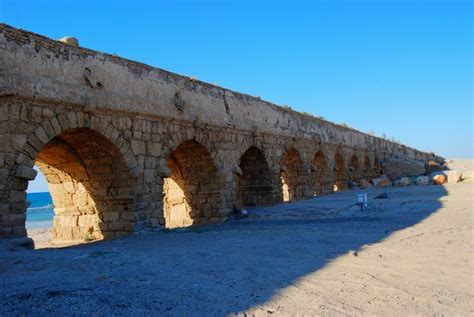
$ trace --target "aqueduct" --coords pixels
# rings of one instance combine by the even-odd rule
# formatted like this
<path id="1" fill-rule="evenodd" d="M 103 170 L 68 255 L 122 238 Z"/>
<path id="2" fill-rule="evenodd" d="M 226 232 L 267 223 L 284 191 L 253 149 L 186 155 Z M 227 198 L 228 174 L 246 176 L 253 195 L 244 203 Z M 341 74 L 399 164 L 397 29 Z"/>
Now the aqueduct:
<path id="1" fill-rule="evenodd" d="M 356 182 L 363 178 L 369 179 L 380 174 L 380 161 L 390 156 L 427 161 L 432 155 L 342 126 L 269 103 L 260 99 L 118 57 L 63 43 L 5 25 L 0 25 L 0 238 L 26 237 L 25 214 L 29 205 L 26 199 L 26 189 L 37 173 L 33 168 L 35 163 L 47 178 L 55 209 L 53 236 L 57 240 L 99 239 L 123 235 L 145 227 L 165 226 L 170 228 L 219 221 L 229 216 L 235 208 L 303 199 L 332 192 L 334 187 L 345 189 L 350 181 Z"/>

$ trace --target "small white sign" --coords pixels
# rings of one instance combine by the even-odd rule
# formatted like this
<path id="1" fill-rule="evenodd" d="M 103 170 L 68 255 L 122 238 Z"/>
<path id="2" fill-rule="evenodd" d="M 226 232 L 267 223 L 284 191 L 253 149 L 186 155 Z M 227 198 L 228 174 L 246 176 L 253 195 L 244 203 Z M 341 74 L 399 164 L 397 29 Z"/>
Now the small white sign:
<path id="1" fill-rule="evenodd" d="M 368 205 L 368 201 L 367 194 L 365 193 L 361 194 L 357 194 L 357 199 L 359 204 L 363 205 L 365 207 L 369 206 Z"/>

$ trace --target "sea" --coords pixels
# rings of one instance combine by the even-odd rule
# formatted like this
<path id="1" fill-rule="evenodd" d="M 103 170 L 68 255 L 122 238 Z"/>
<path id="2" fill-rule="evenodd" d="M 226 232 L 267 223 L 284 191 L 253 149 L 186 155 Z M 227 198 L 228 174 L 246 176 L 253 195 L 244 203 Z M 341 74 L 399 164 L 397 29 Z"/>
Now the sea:
<path id="1" fill-rule="evenodd" d="M 27 211 L 26 224 L 26 229 L 42 228 L 46 228 L 52 226 L 53 218 L 54 215 L 52 198 L 49 192 L 41 192 L 37 193 L 27 193 L 27 200 L 31 203 Z"/>

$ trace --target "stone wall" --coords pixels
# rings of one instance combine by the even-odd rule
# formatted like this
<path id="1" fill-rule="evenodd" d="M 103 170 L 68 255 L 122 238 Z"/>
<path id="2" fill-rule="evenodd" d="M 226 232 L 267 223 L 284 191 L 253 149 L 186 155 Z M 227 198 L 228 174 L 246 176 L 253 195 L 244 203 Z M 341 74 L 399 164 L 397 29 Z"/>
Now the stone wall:
<path id="1" fill-rule="evenodd" d="M 131 61 L 82 48 L 78 48 L 0 24 L 0 238 L 25 237 L 26 187 L 36 175 L 33 165 L 37 165 L 47 178 L 55 207 L 54 236 L 56 240 L 88 240 L 119 236 L 146 227 L 166 226 L 170 228 L 218 221 L 230 215 L 234 208 L 302 199 L 331 192 L 334 184 L 340 189 L 346 188 L 349 180 L 369 179 L 380 174 L 380 161 L 391 156 L 427 161 L 432 155 L 273 105 L 259 99 Z"/>

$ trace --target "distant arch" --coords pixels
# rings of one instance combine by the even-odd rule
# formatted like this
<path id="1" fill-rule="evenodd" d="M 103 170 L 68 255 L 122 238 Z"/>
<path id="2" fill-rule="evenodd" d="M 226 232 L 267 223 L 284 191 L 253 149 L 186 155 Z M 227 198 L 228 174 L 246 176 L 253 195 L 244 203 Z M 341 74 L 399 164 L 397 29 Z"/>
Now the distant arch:
<path id="1" fill-rule="evenodd" d="M 356 154 L 353 154 L 350 160 L 349 169 L 349 178 L 352 182 L 356 182 L 358 181 L 360 177 L 359 168 L 359 162 L 358 158 Z"/>
<path id="2" fill-rule="evenodd" d="M 241 157 L 239 163 L 239 169 L 240 169 L 237 181 L 237 194 L 236 205 L 239 209 L 245 206 L 252 206 L 273 203 L 273 187 L 270 169 L 262 150 L 254 146 L 250 146 Z"/>
<path id="3" fill-rule="evenodd" d="M 382 174 L 382 170 L 381 163 L 378 157 L 376 156 L 374 159 L 373 168 L 375 178 L 376 177 L 380 176 Z"/>
<path id="4" fill-rule="evenodd" d="M 345 164 L 343 156 L 338 152 L 337 151 L 335 155 L 334 168 L 334 181 L 333 190 L 337 191 L 348 188 L 348 183 L 345 171 Z"/>
<path id="5" fill-rule="evenodd" d="M 313 195 L 318 196 L 326 194 L 328 190 L 329 177 L 328 172 L 328 166 L 326 158 L 322 151 L 319 151 L 315 153 L 313 160 L 312 172 L 313 188 Z"/>
<path id="6" fill-rule="evenodd" d="M 281 171 L 282 193 L 282 200 L 288 202 L 298 200 L 304 197 L 305 185 L 305 175 L 302 160 L 300 154 L 295 148 L 291 148 L 286 151 L 283 157 L 281 164 Z"/>
<path id="7" fill-rule="evenodd" d="M 364 178 L 370 180 L 373 176 L 370 159 L 368 156 L 365 156 L 364 161 Z"/>
<path id="8" fill-rule="evenodd" d="M 165 178 L 163 187 L 165 228 L 185 227 L 201 223 L 210 222 L 212 217 L 217 217 L 219 214 L 220 200 L 220 191 L 222 187 L 222 181 L 215 164 L 207 148 L 195 140 L 188 140 L 183 142 L 172 151 L 167 157 L 167 163 L 168 167 L 171 171 L 170 177 Z"/>

